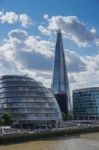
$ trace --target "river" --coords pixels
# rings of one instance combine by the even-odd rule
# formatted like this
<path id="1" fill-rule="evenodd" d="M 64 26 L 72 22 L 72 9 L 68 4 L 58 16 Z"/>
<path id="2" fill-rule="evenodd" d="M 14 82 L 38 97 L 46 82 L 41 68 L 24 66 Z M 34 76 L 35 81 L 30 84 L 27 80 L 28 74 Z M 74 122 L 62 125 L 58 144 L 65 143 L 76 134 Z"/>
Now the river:
<path id="1" fill-rule="evenodd" d="M 29 142 L 18 144 L 8 145 L 0 146 L 0 150 L 99 150 L 99 142 L 97 141 L 92 141 L 87 139 L 75 138 L 71 138 L 67 139 L 65 138 L 61 138 L 59 139 L 49 140 L 45 140 Z"/>

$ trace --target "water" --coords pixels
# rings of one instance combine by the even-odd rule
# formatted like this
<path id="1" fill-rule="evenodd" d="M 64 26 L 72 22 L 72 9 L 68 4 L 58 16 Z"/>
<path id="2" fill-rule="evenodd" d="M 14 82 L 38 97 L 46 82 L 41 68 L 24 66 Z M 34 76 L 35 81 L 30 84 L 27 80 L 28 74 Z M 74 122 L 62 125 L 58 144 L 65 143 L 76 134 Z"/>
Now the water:
<path id="1" fill-rule="evenodd" d="M 20 144 L 16 144 L 10 145 L 0 146 L 0 150 L 99 150 L 99 142 L 97 141 L 91 141 L 86 139 L 74 138 L 72 139 L 60 139 L 56 140 L 58 139 L 54 140 L 38 141 L 29 142 Z"/>

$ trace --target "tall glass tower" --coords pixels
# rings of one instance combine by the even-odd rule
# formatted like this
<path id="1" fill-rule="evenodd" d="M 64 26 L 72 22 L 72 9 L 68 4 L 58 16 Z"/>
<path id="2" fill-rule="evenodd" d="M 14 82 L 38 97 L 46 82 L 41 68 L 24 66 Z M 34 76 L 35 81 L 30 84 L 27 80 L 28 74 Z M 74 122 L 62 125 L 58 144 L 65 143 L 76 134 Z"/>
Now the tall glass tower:
<path id="1" fill-rule="evenodd" d="M 65 59 L 63 44 L 62 36 L 61 31 L 61 29 L 59 29 L 57 33 L 57 38 L 55 52 L 55 57 L 54 68 L 53 79 L 52 86 L 52 90 L 59 104 L 61 111 L 62 112 L 66 113 L 67 115 L 68 113 L 68 106 L 70 106 L 70 97 L 69 88 L 68 79 L 66 66 Z"/>

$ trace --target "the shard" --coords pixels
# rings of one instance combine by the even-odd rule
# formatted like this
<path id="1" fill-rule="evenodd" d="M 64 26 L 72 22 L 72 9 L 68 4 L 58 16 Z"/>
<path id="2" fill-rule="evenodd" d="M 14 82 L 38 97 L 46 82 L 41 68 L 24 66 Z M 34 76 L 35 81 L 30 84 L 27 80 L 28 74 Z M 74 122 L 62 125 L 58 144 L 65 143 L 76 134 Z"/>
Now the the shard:
<path id="1" fill-rule="evenodd" d="M 70 107 L 70 97 L 69 86 L 67 72 L 65 58 L 64 50 L 63 46 L 63 42 L 62 37 L 61 30 L 60 28 L 57 32 L 57 38 L 55 52 L 54 68 L 53 76 L 52 89 L 52 90 L 59 104 L 61 111 L 62 112 L 68 115 L 68 107 Z"/>

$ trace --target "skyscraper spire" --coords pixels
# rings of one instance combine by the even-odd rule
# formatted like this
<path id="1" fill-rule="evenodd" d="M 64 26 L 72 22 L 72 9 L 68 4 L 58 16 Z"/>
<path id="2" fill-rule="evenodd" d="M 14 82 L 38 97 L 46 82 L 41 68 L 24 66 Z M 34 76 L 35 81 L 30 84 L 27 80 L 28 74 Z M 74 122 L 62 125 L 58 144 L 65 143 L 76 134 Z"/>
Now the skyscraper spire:
<path id="1" fill-rule="evenodd" d="M 61 110 L 62 111 L 66 113 L 67 113 L 68 109 L 67 111 L 68 107 L 68 104 L 70 100 L 69 89 L 68 79 L 66 66 L 65 57 L 63 45 L 62 34 L 61 35 L 61 30 L 59 27 L 59 30 L 57 32 L 57 38 L 55 51 L 55 55 L 54 70 L 53 77 L 52 90 L 55 95 L 58 102 L 60 106 Z M 66 106 L 63 106 L 64 105 Z"/>
<path id="2" fill-rule="evenodd" d="M 61 28 L 59 26 L 59 30 L 58 28 L 57 33 L 61 33 Z"/>

